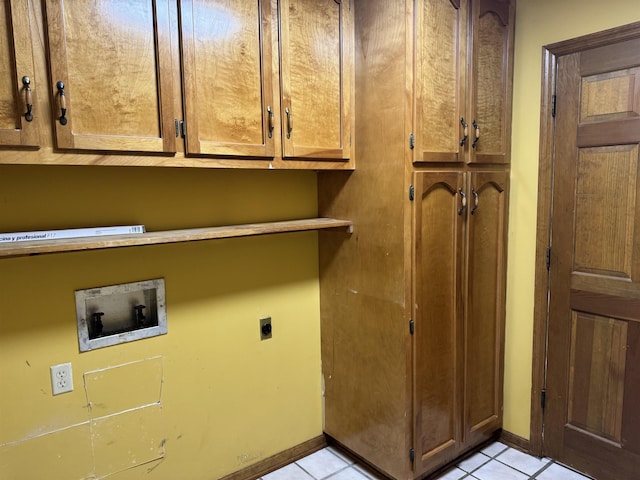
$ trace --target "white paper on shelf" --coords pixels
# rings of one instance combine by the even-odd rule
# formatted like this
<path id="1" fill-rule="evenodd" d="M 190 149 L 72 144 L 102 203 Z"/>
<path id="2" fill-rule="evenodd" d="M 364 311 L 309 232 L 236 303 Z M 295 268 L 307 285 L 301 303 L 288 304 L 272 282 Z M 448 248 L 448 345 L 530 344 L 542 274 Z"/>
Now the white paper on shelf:
<path id="1" fill-rule="evenodd" d="M 0 243 L 20 242 L 25 241 L 51 240 L 71 238 L 92 237 L 128 234 L 140 234 L 145 233 L 145 227 L 142 225 L 130 225 L 128 226 L 118 226 L 96 227 L 73 229 L 49 230 L 40 231 L 18 232 L 0 233 Z"/>

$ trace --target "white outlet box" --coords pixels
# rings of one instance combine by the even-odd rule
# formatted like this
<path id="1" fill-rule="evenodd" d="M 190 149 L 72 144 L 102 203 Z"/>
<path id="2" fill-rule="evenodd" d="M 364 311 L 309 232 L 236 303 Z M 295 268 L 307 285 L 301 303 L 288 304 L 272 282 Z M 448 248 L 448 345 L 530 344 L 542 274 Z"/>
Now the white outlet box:
<path id="1" fill-rule="evenodd" d="M 52 390 L 53 395 L 57 395 L 63 393 L 73 391 L 73 380 L 71 363 L 64 363 L 50 367 L 51 374 Z"/>

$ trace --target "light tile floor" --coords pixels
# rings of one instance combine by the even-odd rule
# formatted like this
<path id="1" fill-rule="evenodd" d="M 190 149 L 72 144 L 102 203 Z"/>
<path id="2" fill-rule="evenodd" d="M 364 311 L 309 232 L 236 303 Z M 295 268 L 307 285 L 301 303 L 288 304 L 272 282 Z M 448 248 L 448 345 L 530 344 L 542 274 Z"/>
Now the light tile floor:
<path id="1" fill-rule="evenodd" d="M 496 441 L 465 459 L 438 477 L 437 480 L 588 480 L 589 478 L 562 466 L 547 458 L 541 459 L 523 453 Z M 339 449 L 329 446 L 267 475 L 261 480 L 385 480 L 382 476 L 356 461 Z"/>

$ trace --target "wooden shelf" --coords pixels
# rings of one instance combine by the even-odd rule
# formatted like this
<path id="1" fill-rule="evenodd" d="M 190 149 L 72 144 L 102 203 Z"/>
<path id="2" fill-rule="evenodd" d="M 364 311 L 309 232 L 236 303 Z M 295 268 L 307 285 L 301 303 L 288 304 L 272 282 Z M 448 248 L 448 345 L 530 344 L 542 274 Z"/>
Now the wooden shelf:
<path id="1" fill-rule="evenodd" d="M 135 246 L 198 241 L 249 236 L 339 228 L 343 228 L 352 233 L 353 225 L 352 221 L 327 218 L 312 218 L 306 219 L 261 223 L 187 229 L 151 232 L 140 234 L 114 235 L 108 236 L 64 239 L 47 241 L 43 240 L 0 244 L 0 258 L 4 258 L 38 254 L 43 254 Z"/>

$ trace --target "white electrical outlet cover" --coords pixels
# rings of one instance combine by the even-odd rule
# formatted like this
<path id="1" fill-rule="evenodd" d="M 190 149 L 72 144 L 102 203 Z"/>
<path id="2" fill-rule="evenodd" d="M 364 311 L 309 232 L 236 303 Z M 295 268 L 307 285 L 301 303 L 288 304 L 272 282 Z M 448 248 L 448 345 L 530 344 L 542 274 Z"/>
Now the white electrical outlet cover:
<path id="1" fill-rule="evenodd" d="M 64 363 L 50 367 L 51 374 L 52 390 L 53 395 L 69 392 L 73 390 L 73 379 L 71 363 Z"/>

